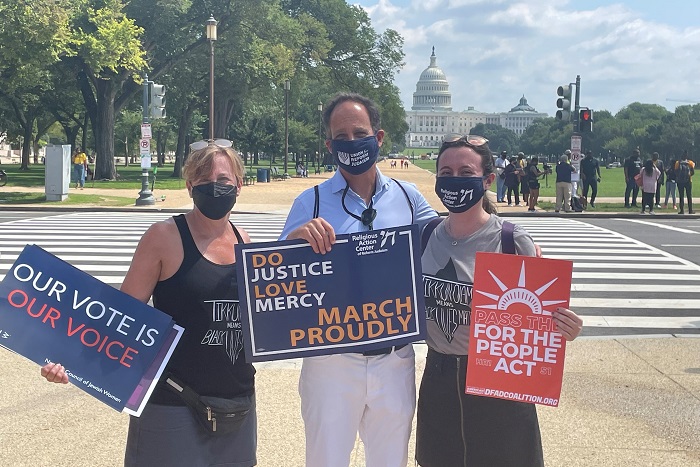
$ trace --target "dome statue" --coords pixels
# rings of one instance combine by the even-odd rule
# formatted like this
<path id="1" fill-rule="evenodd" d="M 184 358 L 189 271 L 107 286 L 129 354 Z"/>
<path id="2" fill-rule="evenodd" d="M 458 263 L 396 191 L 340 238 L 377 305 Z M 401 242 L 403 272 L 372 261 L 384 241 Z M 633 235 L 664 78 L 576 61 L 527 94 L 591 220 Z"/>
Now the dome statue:
<path id="1" fill-rule="evenodd" d="M 430 64 L 421 74 L 414 93 L 412 110 L 428 110 L 451 111 L 451 94 L 449 91 L 449 85 L 445 73 L 437 66 L 436 62 L 435 47 L 433 47 L 430 59 Z"/>

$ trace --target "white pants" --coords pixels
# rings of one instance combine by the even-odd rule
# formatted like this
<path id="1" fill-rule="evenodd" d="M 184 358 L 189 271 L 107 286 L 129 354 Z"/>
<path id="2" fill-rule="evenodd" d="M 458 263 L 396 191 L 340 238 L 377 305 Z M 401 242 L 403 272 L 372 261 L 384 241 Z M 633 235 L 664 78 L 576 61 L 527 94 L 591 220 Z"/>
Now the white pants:
<path id="1" fill-rule="evenodd" d="M 408 444 L 416 402 L 415 375 L 415 357 L 412 344 L 396 351 L 382 356 L 366 356 L 356 353 L 304 358 L 299 385 L 306 440 L 306 467 L 348 467 L 358 431 L 365 448 L 365 467 L 406 467 L 408 459 Z"/>

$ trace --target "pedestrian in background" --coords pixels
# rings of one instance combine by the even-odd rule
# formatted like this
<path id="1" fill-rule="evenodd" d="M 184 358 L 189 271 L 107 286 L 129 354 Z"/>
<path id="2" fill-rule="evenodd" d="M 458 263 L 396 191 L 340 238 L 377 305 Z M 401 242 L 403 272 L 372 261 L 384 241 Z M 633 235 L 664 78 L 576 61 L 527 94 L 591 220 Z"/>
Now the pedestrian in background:
<path id="1" fill-rule="evenodd" d="M 521 170 L 518 164 L 516 157 L 511 157 L 509 164 L 505 168 L 505 183 L 507 190 L 507 200 L 508 206 L 513 206 L 512 199 L 512 194 L 514 194 L 515 202 L 515 206 L 520 206 L 518 187 L 519 173 L 520 175 Z"/>
<path id="2" fill-rule="evenodd" d="M 668 204 L 669 196 L 672 195 L 672 207 L 675 211 L 677 209 L 676 202 L 676 189 L 677 185 L 676 180 L 675 166 L 677 161 L 676 159 L 672 159 L 665 173 L 666 177 L 666 191 L 665 198 L 664 209 L 668 209 Z"/>
<path id="3" fill-rule="evenodd" d="M 520 192 L 522 196 L 523 203 L 526 207 L 529 206 L 529 195 L 530 193 L 528 181 L 529 178 L 528 173 L 529 161 L 523 158 L 524 159 L 518 159 L 521 167 L 521 172 L 519 176 L 520 182 Z"/>
<path id="4" fill-rule="evenodd" d="M 598 184 L 601 180 L 600 165 L 598 160 L 593 155 L 591 150 L 587 150 L 585 156 L 581 162 L 582 193 L 584 200 L 587 200 L 589 186 L 591 190 L 590 207 L 595 209 L 595 201 L 598 189 Z"/>
<path id="5" fill-rule="evenodd" d="M 80 188 L 82 190 L 84 187 L 85 181 L 85 177 L 87 162 L 87 157 L 85 153 L 77 146 L 72 157 L 73 170 L 76 184 L 76 188 Z"/>
<path id="6" fill-rule="evenodd" d="M 547 173 L 539 170 L 538 165 L 538 157 L 532 157 L 527 169 L 528 184 L 529 190 L 529 205 L 528 212 L 534 212 L 538 201 L 540 185 L 539 179 Z"/>
<path id="7" fill-rule="evenodd" d="M 507 158 L 507 151 L 503 150 L 497 158 L 495 162 L 496 170 L 496 194 L 497 202 L 501 203 L 504 202 L 505 192 L 505 168 L 508 163 Z"/>
<path id="8" fill-rule="evenodd" d="M 655 196 L 655 200 L 656 208 L 661 208 L 660 200 L 661 194 L 661 188 L 665 182 L 665 169 L 664 165 L 663 160 L 659 159 L 659 153 L 655 151 L 652 155 L 652 161 L 655 167 L 659 170 L 660 174 L 657 184 Z"/>
<path id="9" fill-rule="evenodd" d="M 556 166 L 556 191 L 555 212 L 559 212 L 563 205 L 564 212 L 571 212 L 572 179 L 572 175 L 575 171 L 575 169 L 569 162 L 567 155 L 565 154 L 559 157 L 560 159 Z"/>
<path id="10" fill-rule="evenodd" d="M 634 177 L 639 174 L 642 166 L 639 149 L 635 149 L 632 154 L 624 163 L 624 172 L 626 185 L 624 198 L 625 208 L 637 207 L 637 198 L 639 190 L 639 187 L 636 183 Z M 631 204 L 630 203 L 630 195 L 632 195 Z"/>
<path id="11" fill-rule="evenodd" d="M 642 180 L 642 201 L 641 214 L 644 214 L 646 206 L 649 206 L 649 214 L 654 214 L 654 197 L 657 191 L 657 183 L 660 175 L 660 171 L 654 164 L 652 160 L 646 160 L 640 173 Z"/>
<path id="12" fill-rule="evenodd" d="M 684 150 L 681 160 L 675 164 L 676 179 L 679 195 L 679 214 L 684 214 L 684 193 L 687 198 L 689 215 L 694 213 L 692 205 L 692 177 L 694 174 L 694 162 L 689 160 L 687 150 Z"/>

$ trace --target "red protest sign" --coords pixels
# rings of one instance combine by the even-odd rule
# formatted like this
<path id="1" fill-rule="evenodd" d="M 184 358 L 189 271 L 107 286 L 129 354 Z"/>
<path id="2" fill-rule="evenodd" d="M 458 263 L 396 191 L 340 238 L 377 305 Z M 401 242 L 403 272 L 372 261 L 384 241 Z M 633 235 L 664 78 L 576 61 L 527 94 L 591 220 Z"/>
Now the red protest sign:
<path id="1" fill-rule="evenodd" d="M 552 406 L 558 406 L 562 382 L 566 341 L 556 330 L 551 314 L 558 306 L 568 308 L 569 303 L 573 262 L 496 253 L 477 253 L 476 257 L 466 387 L 466 393 L 471 394 Z"/>

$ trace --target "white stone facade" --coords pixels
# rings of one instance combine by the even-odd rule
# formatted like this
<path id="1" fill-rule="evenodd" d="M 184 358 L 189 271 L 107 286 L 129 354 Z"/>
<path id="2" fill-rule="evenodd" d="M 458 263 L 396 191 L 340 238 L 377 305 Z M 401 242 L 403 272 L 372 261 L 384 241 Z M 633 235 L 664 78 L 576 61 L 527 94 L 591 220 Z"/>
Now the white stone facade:
<path id="1" fill-rule="evenodd" d="M 460 112 L 452 110 L 451 95 L 448 82 L 445 73 L 437 66 L 435 51 L 433 46 L 430 64 L 420 75 L 413 97 L 413 105 L 410 111 L 406 111 L 406 118 L 409 129 L 407 133 L 405 142 L 407 147 L 436 147 L 440 145 L 445 135 L 451 133 L 468 134 L 474 126 L 480 123 L 487 124 L 495 124 L 511 130 L 520 136 L 535 119 L 547 117 L 546 113 L 537 112 L 533 107 L 529 106 L 524 96 L 520 100 L 519 104 L 508 112 L 494 113 L 479 112 L 472 107 Z"/>

